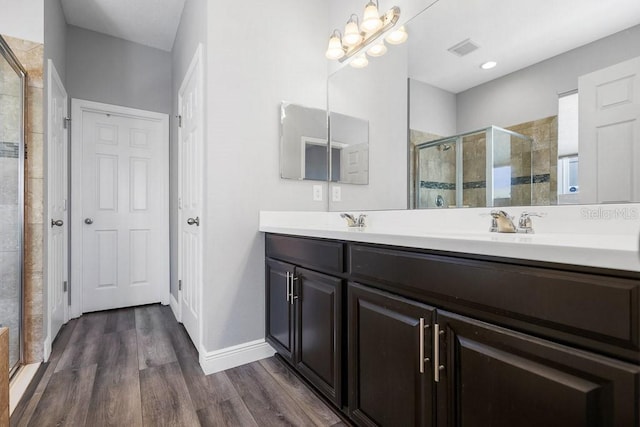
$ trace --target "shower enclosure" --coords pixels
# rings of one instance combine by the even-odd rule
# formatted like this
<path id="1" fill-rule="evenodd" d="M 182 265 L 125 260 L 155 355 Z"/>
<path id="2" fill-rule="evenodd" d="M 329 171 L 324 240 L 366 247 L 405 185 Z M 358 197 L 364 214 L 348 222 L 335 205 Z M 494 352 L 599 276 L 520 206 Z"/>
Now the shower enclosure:
<path id="1" fill-rule="evenodd" d="M 22 358 L 22 324 L 23 294 L 22 290 L 24 194 L 24 117 L 25 81 L 26 73 L 11 51 L 4 39 L 0 36 L 0 326 L 9 327 L 9 368 L 12 373 L 18 368 Z"/>
<path id="2" fill-rule="evenodd" d="M 491 126 L 479 130 L 421 143 L 415 145 L 415 195 L 414 206 L 418 208 L 518 206 L 531 204 L 532 178 L 531 152 L 533 138 L 495 126 Z"/>

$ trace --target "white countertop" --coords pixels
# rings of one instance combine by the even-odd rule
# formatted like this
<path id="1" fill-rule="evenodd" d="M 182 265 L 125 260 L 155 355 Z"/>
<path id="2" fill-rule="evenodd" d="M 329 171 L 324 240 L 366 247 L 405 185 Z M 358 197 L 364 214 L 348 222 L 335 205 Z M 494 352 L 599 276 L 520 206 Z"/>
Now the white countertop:
<path id="1" fill-rule="evenodd" d="M 533 218 L 536 234 L 509 234 L 488 232 L 490 209 L 424 210 L 396 211 L 372 211 L 364 212 L 367 216 L 367 228 L 348 228 L 338 212 L 285 212 L 263 211 L 260 215 L 260 231 L 273 233 L 438 250 L 597 267 L 640 272 L 639 238 L 640 230 L 640 204 L 612 205 L 530 208 L 547 215 L 543 218 Z M 524 208 L 504 208 L 512 215 L 517 217 Z"/>

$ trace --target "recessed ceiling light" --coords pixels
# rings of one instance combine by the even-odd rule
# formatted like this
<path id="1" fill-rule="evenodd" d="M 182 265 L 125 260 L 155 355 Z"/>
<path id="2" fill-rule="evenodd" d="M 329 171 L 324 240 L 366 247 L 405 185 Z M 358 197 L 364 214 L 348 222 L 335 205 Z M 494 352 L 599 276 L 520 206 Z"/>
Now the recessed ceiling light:
<path id="1" fill-rule="evenodd" d="M 480 67 L 485 70 L 488 70 L 494 68 L 497 64 L 497 62 L 493 61 L 489 61 L 484 63 L 480 65 Z"/>

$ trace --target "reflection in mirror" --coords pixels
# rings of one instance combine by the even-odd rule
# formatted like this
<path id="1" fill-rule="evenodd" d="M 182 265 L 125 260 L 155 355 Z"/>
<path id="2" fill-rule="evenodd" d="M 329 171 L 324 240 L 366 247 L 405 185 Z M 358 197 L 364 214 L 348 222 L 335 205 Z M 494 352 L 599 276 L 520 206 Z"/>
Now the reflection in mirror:
<path id="1" fill-rule="evenodd" d="M 367 120 L 357 118 L 338 113 L 331 112 L 329 121 L 330 125 L 331 147 L 331 181 L 346 184 L 368 184 L 369 130 L 369 124 Z"/>
<path id="2" fill-rule="evenodd" d="M 514 2 L 507 0 L 489 0 L 478 2 L 453 0 L 438 2 L 405 24 L 409 37 L 406 65 L 382 65 L 395 59 L 388 57 L 374 58 L 378 72 L 387 74 L 369 78 L 387 82 L 402 77 L 409 80 L 408 118 L 397 113 L 395 119 L 408 124 L 409 151 L 404 151 L 406 162 L 388 156 L 386 167 L 398 173 L 404 170 L 407 177 L 405 184 L 386 189 L 405 194 L 409 207 L 425 207 L 418 204 L 416 145 L 495 126 L 531 138 L 531 205 L 566 203 L 602 203 L 640 200 L 640 141 L 640 3 L 636 0 L 574 0 L 529 2 L 524 14 Z M 428 196 L 427 207 L 448 206 L 478 206 L 452 195 Z M 380 124 L 370 115 L 370 162 L 382 148 L 376 130 Z M 332 80 L 344 80 L 352 69 L 341 69 L 329 78 L 329 104 L 336 98 L 345 102 L 346 97 L 332 89 Z M 356 203 L 349 206 L 354 209 L 398 209 L 397 203 Z M 399 107 L 397 100 L 381 95 L 367 99 L 371 105 L 389 104 L 392 111 Z M 459 154 L 456 145 L 437 153 L 448 163 Z M 525 178 L 513 175 L 518 164 L 511 164 L 511 191 Z M 506 175 L 506 169 L 493 168 L 493 181 Z M 370 167 L 370 185 L 378 183 L 378 171 Z M 424 150 L 427 158 L 437 159 L 433 146 Z M 495 60 L 496 68 L 482 69 L 480 65 Z M 352 83 L 341 83 L 348 89 L 362 77 L 352 77 Z M 349 205 L 348 195 L 343 191 L 343 205 Z M 387 128 L 392 126 L 387 117 L 383 119 Z M 341 209 L 340 205 L 331 204 L 330 209 Z M 485 154 L 478 152 L 482 164 Z M 519 203 L 511 196 L 511 204 Z"/>
<path id="3" fill-rule="evenodd" d="M 301 180 L 316 180 L 327 181 L 327 124 L 326 113 L 324 109 L 311 108 L 285 102 L 282 102 L 280 110 L 280 135 L 281 139 L 280 156 L 280 168 L 281 178 Z"/>

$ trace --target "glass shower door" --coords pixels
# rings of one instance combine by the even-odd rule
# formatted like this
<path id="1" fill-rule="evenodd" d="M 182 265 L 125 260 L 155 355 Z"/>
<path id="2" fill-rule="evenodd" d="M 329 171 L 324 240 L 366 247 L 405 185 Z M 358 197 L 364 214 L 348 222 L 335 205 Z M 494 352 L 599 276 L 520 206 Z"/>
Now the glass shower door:
<path id="1" fill-rule="evenodd" d="M 22 308 L 23 221 L 24 191 L 24 81 L 25 73 L 11 52 L 4 40 L 0 37 L 0 326 L 9 327 L 9 367 L 12 372 L 18 367 L 21 360 Z"/>

